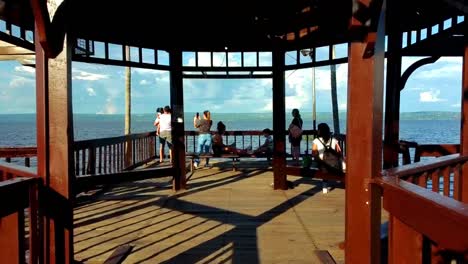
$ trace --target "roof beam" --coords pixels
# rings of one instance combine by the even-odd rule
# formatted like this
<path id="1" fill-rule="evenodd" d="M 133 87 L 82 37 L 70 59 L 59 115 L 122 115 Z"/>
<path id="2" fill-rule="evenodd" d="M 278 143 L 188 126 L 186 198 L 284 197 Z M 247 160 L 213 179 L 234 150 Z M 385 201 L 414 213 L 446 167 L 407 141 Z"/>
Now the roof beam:
<path id="1" fill-rule="evenodd" d="M 0 44 L 0 55 L 32 55 L 36 54 L 32 51 L 25 49 L 21 47 L 15 46 L 1 46 Z"/>
<path id="2" fill-rule="evenodd" d="M 443 1 L 453 7 L 462 12 L 466 15 L 468 15 L 468 6 L 465 2 L 464 0 L 445 0 Z"/>

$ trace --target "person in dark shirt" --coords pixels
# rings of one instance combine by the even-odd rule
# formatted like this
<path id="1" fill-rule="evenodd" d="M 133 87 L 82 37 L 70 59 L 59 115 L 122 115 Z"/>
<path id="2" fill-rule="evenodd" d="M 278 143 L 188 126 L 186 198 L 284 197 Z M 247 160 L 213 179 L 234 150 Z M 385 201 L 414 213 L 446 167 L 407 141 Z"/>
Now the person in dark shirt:
<path id="1" fill-rule="evenodd" d="M 260 154 L 267 155 L 271 155 L 273 152 L 274 144 L 272 134 L 273 134 L 271 130 L 268 128 L 267 128 L 262 131 L 263 135 L 265 138 L 265 142 L 254 151 L 253 152 L 252 154 L 256 155 Z"/>
<path id="2" fill-rule="evenodd" d="M 300 146 L 302 138 L 302 133 L 303 121 L 300 114 L 298 109 L 294 108 L 292 112 L 293 119 L 289 127 L 289 133 L 288 137 L 291 144 L 291 150 L 293 158 L 297 165 L 299 163 L 300 151 Z"/>
<path id="3" fill-rule="evenodd" d="M 203 119 L 200 119 L 198 112 L 194 118 L 194 127 L 198 129 L 199 133 L 197 149 L 196 153 L 197 155 L 204 154 L 209 154 L 210 152 L 212 141 L 210 130 L 212 125 L 211 115 L 209 111 L 207 110 L 203 112 Z M 197 158 L 194 163 L 194 167 L 198 167 L 200 160 Z M 209 160 L 207 157 L 205 167 L 209 167 Z"/>
<path id="4" fill-rule="evenodd" d="M 215 156 L 219 156 L 222 154 L 236 154 L 240 156 L 244 156 L 248 154 L 247 150 L 240 149 L 236 149 L 235 144 L 229 146 L 224 144 L 222 136 L 224 135 L 226 131 L 226 127 L 224 123 L 220 121 L 217 125 L 217 132 L 213 135 L 212 140 L 212 146 L 213 152 Z"/>

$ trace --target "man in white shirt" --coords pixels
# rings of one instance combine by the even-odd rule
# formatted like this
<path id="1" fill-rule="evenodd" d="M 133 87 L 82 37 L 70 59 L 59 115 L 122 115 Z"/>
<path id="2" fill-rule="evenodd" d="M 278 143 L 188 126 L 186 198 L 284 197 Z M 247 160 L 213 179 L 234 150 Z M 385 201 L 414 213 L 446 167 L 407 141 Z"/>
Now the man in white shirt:
<path id="1" fill-rule="evenodd" d="M 172 123 L 171 114 L 171 110 L 169 106 L 165 106 L 163 114 L 162 114 L 155 120 L 154 125 L 158 128 L 159 132 L 160 146 L 160 163 L 162 163 L 164 159 L 164 151 L 166 142 L 169 148 L 169 155 L 171 163 L 172 161 L 172 139 L 171 134 L 172 126 L 171 121 Z"/>

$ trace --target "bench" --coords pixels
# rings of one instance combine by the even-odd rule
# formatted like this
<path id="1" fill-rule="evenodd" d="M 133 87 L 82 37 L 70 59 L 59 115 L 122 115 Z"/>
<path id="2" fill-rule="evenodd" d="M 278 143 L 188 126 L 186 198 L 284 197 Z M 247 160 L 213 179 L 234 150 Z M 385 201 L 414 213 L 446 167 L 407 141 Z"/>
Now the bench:
<path id="1" fill-rule="evenodd" d="M 266 158 L 269 160 L 271 159 L 271 155 L 266 155 L 268 154 L 264 153 L 253 155 L 247 155 L 229 154 L 229 153 L 218 155 L 208 154 L 204 154 L 198 155 L 195 153 L 186 153 L 186 157 L 191 159 L 190 160 L 190 170 L 192 173 L 195 169 L 194 162 L 195 158 L 203 159 L 208 158 L 212 158 L 231 159 L 232 161 L 232 169 L 233 171 L 237 171 L 237 166 L 240 161 L 241 158 Z"/>

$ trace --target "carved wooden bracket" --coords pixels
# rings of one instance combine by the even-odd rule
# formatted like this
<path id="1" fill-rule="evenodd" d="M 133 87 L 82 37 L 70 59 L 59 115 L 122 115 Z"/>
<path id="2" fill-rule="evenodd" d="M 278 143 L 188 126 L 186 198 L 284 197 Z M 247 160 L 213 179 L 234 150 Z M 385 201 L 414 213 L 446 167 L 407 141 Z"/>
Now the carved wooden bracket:
<path id="1" fill-rule="evenodd" d="M 45 54 L 48 58 L 55 58 L 63 49 L 63 44 L 65 33 L 65 24 L 63 11 L 66 1 L 63 1 L 56 9 L 53 16 L 53 22 L 51 22 L 46 0 L 31 0 L 31 5 L 34 17 L 35 17 L 36 33 L 38 36 L 39 43 L 44 50 Z M 54 4 L 57 2 L 52 0 Z"/>

